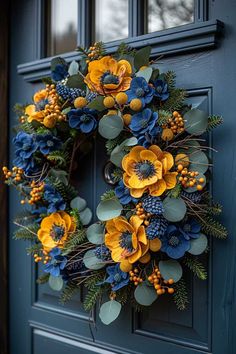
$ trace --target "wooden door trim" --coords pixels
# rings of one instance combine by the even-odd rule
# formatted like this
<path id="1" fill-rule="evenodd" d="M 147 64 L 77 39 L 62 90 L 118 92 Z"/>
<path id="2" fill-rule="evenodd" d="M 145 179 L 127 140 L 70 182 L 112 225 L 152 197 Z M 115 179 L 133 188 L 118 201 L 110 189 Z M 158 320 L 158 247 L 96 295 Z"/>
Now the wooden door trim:
<path id="1" fill-rule="evenodd" d="M 0 218 L 1 231 L 0 244 L 0 281 L 1 285 L 0 298 L 0 354 L 8 354 L 8 278 L 8 246 L 7 242 L 8 228 L 8 201 L 7 190 L 1 177 L 0 186 L 0 203 L 1 207 Z M 7 1 L 2 2 L 0 17 L 0 41 L 1 45 L 0 56 L 0 95 L 1 99 L 0 110 L 0 126 L 1 138 L 0 161 L 0 166 L 3 166 L 7 164 L 8 156 L 8 66 L 9 32 L 8 28 L 9 24 L 9 2 Z"/>

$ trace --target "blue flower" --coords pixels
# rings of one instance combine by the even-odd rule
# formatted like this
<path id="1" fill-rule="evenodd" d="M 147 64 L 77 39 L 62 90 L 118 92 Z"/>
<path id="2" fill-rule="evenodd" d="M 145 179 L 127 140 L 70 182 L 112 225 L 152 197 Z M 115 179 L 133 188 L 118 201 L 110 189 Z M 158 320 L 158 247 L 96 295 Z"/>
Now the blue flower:
<path id="1" fill-rule="evenodd" d="M 108 273 L 108 278 L 103 282 L 108 283 L 110 283 L 113 291 L 116 291 L 123 287 L 127 285 L 129 281 L 129 273 L 128 273 L 121 271 L 119 264 L 117 264 L 113 266 L 108 266 L 106 269 L 107 275 Z"/>
<path id="2" fill-rule="evenodd" d="M 138 144 L 144 146 L 145 148 L 149 148 L 151 145 L 155 145 L 156 144 L 157 136 L 161 133 L 162 129 L 160 126 L 156 125 L 156 126 L 149 131 L 151 132 L 146 132 L 146 133 L 137 137 L 138 141 Z"/>
<path id="3" fill-rule="evenodd" d="M 153 83 L 154 87 L 154 96 L 158 97 L 161 101 L 164 101 L 168 99 L 169 97 L 168 86 L 166 82 L 160 79 L 156 79 Z"/>
<path id="4" fill-rule="evenodd" d="M 97 128 L 97 114 L 96 110 L 91 109 L 84 107 L 86 108 L 78 109 L 71 109 L 68 113 L 69 120 L 69 124 L 71 128 L 75 128 L 79 130 L 84 133 L 89 133 Z"/>
<path id="5" fill-rule="evenodd" d="M 137 203 L 137 199 L 132 197 L 129 190 L 124 184 L 122 180 L 121 180 L 118 185 L 115 189 L 115 193 L 117 197 L 121 203 L 121 204 L 125 205 L 131 202 Z"/>
<path id="6" fill-rule="evenodd" d="M 152 99 L 154 94 L 154 90 L 147 82 L 144 78 L 140 77 L 136 77 L 132 79 L 131 83 L 130 88 L 126 93 L 128 96 L 128 101 L 130 102 L 132 99 L 139 98 L 142 102 L 143 107 L 147 104 L 151 102 Z"/>
<path id="7" fill-rule="evenodd" d="M 94 251 L 95 256 L 99 259 L 106 261 L 110 259 L 111 259 L 111 253 L 109 249 L 103 244 L 99 245 L 101 246 L 96 247 L 96 249 Z"/>
<path id="8" fill-rule="evenodd" d="M 143 135 L 146 133 L 152 133 L 153 127 L 154 129 L 156 125 L 158 120 L 158 114 L 157 112 L 153 112 L 151 109 L 147 108 L 143 110 L 143 111 L 133 115 L 129 127 L 134 135 L 137 136 Z"/>
<path id="9" fill-rule="evenodd" d="M 38 135 L 37 138 L 38 145 L 41 153 L 46 155 L 52 152 L 60 149 L 62 144 L 60 140 L 51 134 L 49 133 L 50 134 Z"/>
<path id="10" fill-rule="evenodd" d="M 161 251 L 165 252 L 170 258 L 177 259 L 181 258 L 185 253 L 187 251 L 190 249 L 190 241 L 185 238 L 180 230 L 177 226 L 173 225 L 169 225 L 167 228 L 165 235 L 161 238 L 162 244 Z"/>
<path id="11" fill-rule="evenodd" d="M 29 173 L 33 171 L 35 166 L 35 163 L 32 155 L 34 154 L 38 147 L 38 143 L 36 142 L 35 137 L 34 135 L 31 135 L 21 131 L 16 136 L 13 140 L 13 144 L 14 144 L 16 149 L 15 152 L 16 157 L 13 162 L 15 166 L 16 166 L 23 169 L 26 173 Z"/>
<path id="12" fill-rule="evenodd" d="M 35 209 L 31 210 L 31 214 L 35 216 L 36 217 L 35 221 L 38 223 L 40 223 L 42 220 L 42 216 L 47 214 L 47 208 L 42 206 L 43 207 L 38 207 Z"/>
<path id="13" fill-rule="evenodd" d="M 67 258 L 61 255 L 61 250 L 58 248 L 53 248 L 49 254 L 49 255 L 51 258 L 45 266 L 44 264 L 44 269 L 43 267 L 44 272 L 49 273 L 53 276 L 56 277 L 60 275 L 60 271 L 64 269 L 66 265 L 67 261 Z"/>
<path id="14" fill-rule="evenodd" d="M 66 204 L 61 195 L 59 192 L 57 192 L 55 188 L 48 184 L 47 183 L 44 187 L 44 194 L 43 196 L 44 200 L 48 202 L 49 204 L 47 209 L 47 213 L 49 214 L 60 210 L 65 210 L 66 206 Z"/>
<path id="15" fill-rule="evenodd" d="M 51 74 L 52 79 L 55 81 L 60 81 L 64 79 L 68 76 L 68 66 L 64 64 L 57 64 Z"/>
<path id="16" fill-rule="evenodd" d="M 191 238 L 195 238 L 195 239 L 199 237 L 200 236 L 201 226 L 196 220 L 192 219 L 191 219 L 182 226 L 179 229 L 182 234 L 186 240 L 190 240 Z"/>

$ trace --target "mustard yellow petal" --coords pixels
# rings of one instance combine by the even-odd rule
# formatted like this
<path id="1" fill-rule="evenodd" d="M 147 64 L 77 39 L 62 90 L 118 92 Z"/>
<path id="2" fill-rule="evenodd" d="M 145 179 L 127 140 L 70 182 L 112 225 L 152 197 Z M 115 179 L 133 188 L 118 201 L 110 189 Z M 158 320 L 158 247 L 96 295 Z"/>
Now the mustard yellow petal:
<path id="1" fill-rule="evenodd" d="M 121 247 L 117 247 L 117 248 L 112 249 L 111 255 L 112 259 L 116 262 L 120 262 L 122 259 L 122 253 L 123 249 Z"/>
<path id="2" fill-rule="evenodd" d="M 174 164 L 174 160 L 172 154 L 171 154 L 168 152 L 164 152 L 162 153 L 163 157 L 161 158 L 166 158 L 167 164 L 167 170 L 170 170 Z"/>
<path id="3" fill-rule="evenodd" d="M 117 230 L 113 220 L 115 219 L 112 219 L 106 222 L 106 229 L 108 233 L 118 232 L 117 231 Z"/>
<path id="4" fill-rule="evenodd" d="M 157 179 L 162 179 L 163 172 L 163 168 L 162 163 L 158 160 L 157 160 L 152 164 L 154 164 L 155 172 L 156 177 L 157 175 Z"/>
<path id="5" fill-rule="evenodd" d="M 151 177 L 143 179 L 141 179 L 135 174 L 134 174 L 130 177 L 129 182 L 129 184 L 131 188 L 143 188 L 147 186 L 151 185 L 157 182 L 158 179 L 157 175 L 155 175 Z"/>
<path id="6" fill-rule="evenodd" d="M 127 76 L 132 74 L 132 67 L 128 61 L 126 60 L 120 60 L 118 63 L 118 72 L 122 66 L 122 70 L 123 68 L 124 66 L 125 68 L 125 72 Z"/>
<path id="7" fill-rule="evenodd" d="M 135 231 L 135 233 L 137 233 L 139 229 L 139 228 L 142 224 L 143 220 L 138 217 L 140 216 L 136 215 L 135 215 L 131 216 L 131 217 L 129 221 L 130 223 L 133 227 Z"/>
<path id="8" fill-rule="evenodd" d="M 110 249 L 112 249 L 118 246 L 119 246 L 119 244 L 121 233 L 117 232 L 113 232 L 115 233 L 107 234 L 105 236 L 105 245 Z"/>
<path id="9" fill-rule="evenodd" d="M 153 152 L 157 157 L 158 160 L 161 160 L 162 158 L 162 151 L 159 146 L 155 145 L 153 145 L 149 147 L 149 150 Z"/>
<path id="10" fill-rule="evenodd" d="M 167 189 L 171 189 L 174 188 L 177 182 L 176 178 L 177 174 L 177 172 L 170 172 L 166 174 L 165 174 L 163 178 L 165 180 L 166 186 Z"/>
<path id="11" fill-rule="evenodd" d="M 132 227 L 124 217 L 118 217 L 114 219 L 114 223 L 116 227 L 117 230 L 122 233 L 123 232 L 128 231 L 132 233 L 134 232 L 132 231 L 134 231 Z"/>
<path id="12" fill-rule="evenodd" d="M 140 245 L 138 245 L 138 247 L 135 252 L 132 253 L 128 258 L 130 263 L 135 263 L 142 255 L 142 250 Z"/>
<path id="13" fill-rule="evenodd" d="M 133 148 L 132 149 L 129 153 L 128 156 L 128 158 L 133 160 L 137 162 L 141 161 L 142 160 L 140 156 L 140 152 L 144 150 L 145 150 L 145 148 L 141 146 L 137 145 L 139 146 L 136 146 Z"/>
<path id="14" fill-rule="evenodd" d="M 119 86 L 119 82 L 118 84 L 114 84 L 110 83 L 112 84 L 105 84 L 103 85 L 105 92 L 116 90 Z"/>
<path id="15" fill-rule="evenodd" d="M 140 152 L 140 156 L 142 160 L 147 160 L 153 163 L 153 162 L 157 160 L 157 156 L 151 151 L 148 150 L 144 150 Z"/>
<path id="16" fill-rule="evenodd" d="M 146 187 L 138 189 L 134 188 L 131 188 L 130 191 L 131 196 L 135 198 L 139 198 L 142 197 L 142 196 L 146 190 L 148 188 Z"/>
<path id="17" fill-rule="evenodd" d="M 149 242 L 148 241 L 146 235 L 145 229 L 143 225 L 141 226 L 140 227 L 137 233 L 138 241 L 145 245 Z"/>
<path id="18" fill-rule="evenodd" d="M 138 246 L 138 241 L 137 236 L 135 232 L 133 232 L 132 237 L 132 245 L 135 250 Z"/>
<path id="19" fill-rule="evenodd" d="M 159 180 L 154 184 L 148 187 L 149 189 L 149 191 L 152 196 L 159 196 L 163 194 L 165 192 L 166 188 L 166 184 L 164 180 L 165 179 L 160 179 L 162 180 Z"/>
<path id="20" fill-rule="evenodd" d="M 33 105 L 28 105 L 25 109 L 25 114 L 29 115 L 30 116 L 35 113 L 35 105 L 31 104 Z"/>

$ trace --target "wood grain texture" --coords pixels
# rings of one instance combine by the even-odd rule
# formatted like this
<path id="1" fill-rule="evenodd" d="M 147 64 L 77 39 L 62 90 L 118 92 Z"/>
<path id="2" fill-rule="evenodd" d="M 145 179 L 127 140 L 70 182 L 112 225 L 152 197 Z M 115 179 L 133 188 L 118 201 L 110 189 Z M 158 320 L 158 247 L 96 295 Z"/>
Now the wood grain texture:
<path id="1" fill-rule="evenodd" d="M 0 127 L 1 137 L 0 160 L 0 166 L 6 165 L 7 161 L 8 151 L 7 147 L 8 143 L 8 12 L 8 2 L 6 1 L 1 3 L 0 20 L 0 95 L 1 99 L 0 110 Z M 7 194 L 6 187 L 3 183 L 3 179 L 1 177 L 0 184 L 0 204 L 1 208 L 0 217 L 1 232 L 0 243 L 0 286 L 0 354 L 8 354 L 8 346 L 7 342 L 8 336 L 8 313 L 7 306 L 8 308 L 7 300 L 8 296 L 7 291 L 8 287 L 7 274 L 7 222 L 8 218 L 7 205 Z"/>

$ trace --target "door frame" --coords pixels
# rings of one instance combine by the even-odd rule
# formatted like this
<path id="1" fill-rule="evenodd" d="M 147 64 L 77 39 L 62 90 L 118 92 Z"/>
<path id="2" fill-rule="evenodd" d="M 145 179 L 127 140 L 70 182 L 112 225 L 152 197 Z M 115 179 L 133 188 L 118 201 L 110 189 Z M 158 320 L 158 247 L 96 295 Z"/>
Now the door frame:
<path id="1" fill-rule="evenodd" d="M 0 218 L 1 231 L 0 244 L 0 280 L 1 284 L 0 299 L 0 354 L 8 354 L 8 243 L 7 239 L 8 235 L 8 195 L 6 186 L 3 182 L 3 177 L 0 180 L 0 203 L 1 207 Z M 1 138 L 0 161 L 0 166 L 6 166 L 8 162 L 8 87 L 8 62 L 9 40 L 9 2 L 5 0 L 2 4 L 0 14 L 0 41 L 1 45 L 0 56 L 0 95 L 1 99 L 0 110 L 0 126 Z"/>

